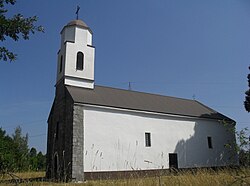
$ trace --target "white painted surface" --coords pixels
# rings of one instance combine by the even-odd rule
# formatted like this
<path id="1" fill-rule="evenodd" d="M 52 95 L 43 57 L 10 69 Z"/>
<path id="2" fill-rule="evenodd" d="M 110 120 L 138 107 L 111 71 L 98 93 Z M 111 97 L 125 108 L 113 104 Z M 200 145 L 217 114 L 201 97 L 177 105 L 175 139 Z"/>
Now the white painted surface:
<path id="1" fill-rule="evenodd" d="M 69 26 L 71 27 L 67 27 L 67 28 L 62 30 L 61 37 L 61 47 L 63 47 L 64 43 L 68 41 L 69 42 L 75 42 L 75 27 L 73 26 Z"/>
<path id="2" fill-rule="evenodd" d="M 187 119 L 165 116 L 154 114 L 149 114 L 130 111 L 125 111 L 114 109 L 100 108 L 89 106 L 85 106 L 84 113 L 84 171 L 106 171 L 129 170 L 139 170 L 154 169 L 169 168 L 169 162 L 168 153 L 177 153 L 179 168 L 197 167 L 218 166 L 226 165 L 232 161 L 227 160 L 231 155 L 224 145 L 235 138 L 232 133 L 228 132 L 223 125 L 216 121 L 197 119 Z M 145 132 L 151 132 L 151 147 L 145 147 Z M 207 136 L 212 136 L 213 149 L 208 149 Z"/>
<path id="3" fill-rule="evenodd" d="M 67 85 L 69 85 L 79 87 L 91 89 L 94 89 L 94 83 L 92 81 L 88 81 L 84 79 L 81 79 L 69 77 L 65 77 L 65 79 L 64 83 Z"/>
<path id="4" fill-rule="evenodd" d="M 88 86 L 85 88 L 94 87 L 94 62 L 95 48 L 91 47 L 92 45 L 92 34 L 87 29 L 74 26 L 69 26 L 64 28 L 61 34 L 61 48 L 58 54 L 57 73 L 57 82 L 65 76 L 71 77 L 73 78 L 69 80 L 65 80 L 65 84 L 75 86 L 83 87 Z M 76 66 L 77 54 L 80 50 L 84 55 L 84 65 L 83 70 L 76 70 Z M 63 57 L 63 69 L 61 73 L 59 72 L 60 66 L 60 61 L 62 55 Z"/>

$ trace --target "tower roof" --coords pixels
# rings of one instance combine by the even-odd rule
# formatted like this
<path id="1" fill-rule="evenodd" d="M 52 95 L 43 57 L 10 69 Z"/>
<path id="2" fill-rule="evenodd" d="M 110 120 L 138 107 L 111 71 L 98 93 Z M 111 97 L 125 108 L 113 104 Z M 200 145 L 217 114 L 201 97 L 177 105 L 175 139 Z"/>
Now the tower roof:
<path id="1" fill-rule="evenodd" d="M 92 31 L 87 24 L 83 21 L 78 19 L 79 20 L 74 20 L 70 21 L 66 26 L 65 25 L 63 29 L 66 27 L 74 26 L 82 28 L 89 30 L 92 35 Z"/>
<path id="2" fill-rule="evenodd" d="M 87 27 L 88 28 L 87 24 L 81 20 L 74 20 L 70 21 L 67 25 L 68 26 L 73 26 L 73 25 Z"/>

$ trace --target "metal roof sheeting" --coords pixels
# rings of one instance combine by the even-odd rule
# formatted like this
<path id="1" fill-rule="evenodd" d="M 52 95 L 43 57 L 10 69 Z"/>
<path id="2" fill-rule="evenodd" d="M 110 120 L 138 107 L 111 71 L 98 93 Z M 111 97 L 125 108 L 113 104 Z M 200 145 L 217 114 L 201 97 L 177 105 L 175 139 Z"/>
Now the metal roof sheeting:
<path id="1" fill-rule="evenodd" d="M 95 85 L 95 89 L 88 89 L 76 87 L 69 86 L 65 86 L 75 102 L 103 106 L 128 109 L 161 113 L 166 114 L 186 116 L 204 118 L 234 121 L 229 118 L 219 113 L 195 100 L 191 100 L 159 95 L 127 90 L 113 88 Z"/>

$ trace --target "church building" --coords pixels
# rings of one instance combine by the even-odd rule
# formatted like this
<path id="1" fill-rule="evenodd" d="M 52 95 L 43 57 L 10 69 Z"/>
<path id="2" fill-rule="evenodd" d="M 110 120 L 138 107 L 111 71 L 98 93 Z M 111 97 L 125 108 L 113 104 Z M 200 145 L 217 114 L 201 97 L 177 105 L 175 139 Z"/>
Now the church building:
<path id="1" fill-rule="evenodd" d="M 54 179 L 65 179 L 75 181 L 82 181 L 88 179 L 91 175 L 119 173 L 136 171 L 141 172 L 185 168 L 208 167 L 220 167 L 238 163 L 234 153 L 224 146 L 235 141 L 235 136 L 228 128 L 236 126 L 233 120 L 195 100 L 184 99 L 154 94 L 95 85 L 94 76 L 95 48 L 92 42 L 92 31 L 82 20 L 74 20 L 65 25 L 61 32 L 61 46 L 58 52 L 56 88 L 54 101 L 48 119 L 47 156 L 47 177 Z"/>

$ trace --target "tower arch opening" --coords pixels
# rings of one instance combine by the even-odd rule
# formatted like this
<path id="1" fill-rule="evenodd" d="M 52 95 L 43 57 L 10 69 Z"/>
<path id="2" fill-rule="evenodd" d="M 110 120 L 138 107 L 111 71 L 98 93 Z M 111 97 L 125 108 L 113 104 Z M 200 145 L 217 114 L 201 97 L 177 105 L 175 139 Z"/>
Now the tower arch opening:
<path id="1" fill-rule="evenodd" d="M 84 54 L 83 53 L 79 51 L 80 52 L 77 52 L 76 68 L 76 70 L 83 70 L 84 66 Z"/>

